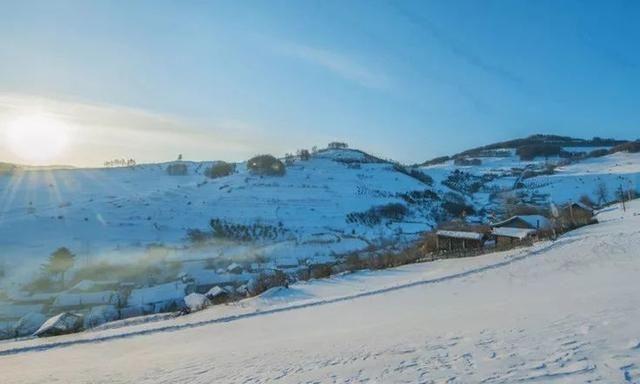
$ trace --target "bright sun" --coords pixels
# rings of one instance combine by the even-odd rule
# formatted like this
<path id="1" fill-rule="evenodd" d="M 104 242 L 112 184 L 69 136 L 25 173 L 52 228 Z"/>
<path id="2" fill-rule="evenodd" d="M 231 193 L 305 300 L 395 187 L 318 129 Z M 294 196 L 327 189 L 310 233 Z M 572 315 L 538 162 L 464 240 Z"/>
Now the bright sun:
<path id="1" fill-rule="evenodd" d="M 19 117 L 9 123 L 7 132 L 7 136 L 9 147 L 14 154 L 25 160 L 33 162 L 44 162 L 53 159 L 61 153 L 67 145 L 69 140 L 68 127 L 60 121 L 54 118 L 44 115 L 36 114 L 38 115 L 27 115 Z"/>

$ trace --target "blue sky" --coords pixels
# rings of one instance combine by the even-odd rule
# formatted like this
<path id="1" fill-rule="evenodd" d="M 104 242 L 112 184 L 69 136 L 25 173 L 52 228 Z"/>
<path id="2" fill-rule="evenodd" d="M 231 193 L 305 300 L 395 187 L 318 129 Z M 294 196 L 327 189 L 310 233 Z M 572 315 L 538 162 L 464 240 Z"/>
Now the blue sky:
<path id="1" fill-rule="evenodd" d="M 632 1 L 240 1 L 2 1 L 0 29 L 0 131 L 14 118 L 31 110 L 46 111 L 73 128 L 75 141 L 52 162 L 94 166 L 111 157 L 135 157 L 140 161 L 171 160 L 180 152 L 187 158 L 241 160 L 254 153 L 270 152 L 278 155 L 302 147 L 321 146 L 334 139 L 347 141 L 353 146 L 409 163 L 504 139 L 538 133 L 635 139 L 640 137 L 640 22 L 640 2 Z M 0 161 L 21 161 L 20 156 L 0 144 Z"/>

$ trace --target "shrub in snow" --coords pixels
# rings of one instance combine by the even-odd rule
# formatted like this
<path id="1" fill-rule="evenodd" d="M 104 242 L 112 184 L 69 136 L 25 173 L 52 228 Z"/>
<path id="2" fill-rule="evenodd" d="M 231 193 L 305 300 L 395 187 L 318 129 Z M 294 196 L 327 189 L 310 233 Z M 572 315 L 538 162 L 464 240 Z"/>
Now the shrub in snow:
<path id="1" fill-rule="evenodd" d="M 393 169 L 399 172 L 411 177 L 428 185 L 432 185 L 433 181 L 432 177 L 424 173 L 420 169 L 410 168 L 406 167 L 399 164 L 394 164 Z"/>
<path id="2" fill-rule="evenodd" d="M 202 243 L 206 241 L 212 237 L 212 234 L 208 232 L 203 231 L 199 229 L 195 229 L 191 228 L 187 230 L 187 238 L 192 242 L 197 244 L 198 243 Z"/>
<path id="3" fill-rule="evenodd" d="M 207 167 L 204 172 L 204 176 L 211 178 L 217 178 L 227 176 L 231 174 L 235 171 L 235 165 L 233 164 L 222 161 L 219 161 L 211 166 Z"/>
<path id="4" fill-rule="evenodd" d="M 250 280 L 247 285 L 247 289 L 249 293 L 253 295 L 257 295 L 271 288 L 279 286 L 288 286 L 288 278 L 286 274 L 280 270 L 275 270 L 271 271 L 265 272 L 259 274 L 256 278 Z"/>
<path id="5" fill-rule="evenodd" d="M 187 175 L 188 171 L 187 165 L 182 163 L 176 163 L 174 164 L 170 164 L 166 169 L 167 174 L 171 175 L 172 176 L 182 176 Z"/>
<path id="6" fill-rule="evenodd" d="M 254 223 L 249 225 L 241 224 L 236 224 L 217 218 L 210 219 L 210 225 L 213 231 L 213 236 L 232 240 L 243 241 L 268 240 L 275 240 L 287 234 L 287 230 L 281 226 L 259 223 Z"/>
<path id="7" fill-rule="evenodd" d="M 92 308 L 89 312 L 84 318 L 84 328 L 86 329 L 96 327 L 105 323 L 119 319 L 119 313 L 115 306 L 109 305 L 104 305 L 102 306 L 97 306 Z"/>
<path id="8" fill-rule="evenodd" d="M 405 205 L 398 203 L 391 203 L 389 204 L 373 207 L 366 211 L 362 212 L 354 212 L 347 214 L 346 219 L 347 223 L 362 224 L 372 226 L 380 224 L 383 219 L 398 221 L 403 219 L 409 212 Z"/>
<path id="9" fill-rule="evenodd" d="M 218 286 L 213 286 L 206 294 L 205 292 L 205 296 L 209 299 L 211 303 L 218 304 L 224 302 L 228 299 L 229 293 L 229 291 Z"/>
<path id="10" fill-rule="evenodd" d="M 31 335 L 39 329 L 44 323 L 47 319 L 44 314 L 35 312 L 31 312 L 23 316 L 16 324 L 13 331 L 15 337 L 21 337 Z"/>
<path id="11" fill-rule="evenodd" d="M 197 293 L 192 293 L 184 297 L 184 301 L 187 308 L 192 312 L 199 311 L 211 305 L 210 300 L 205 295 Z"/>
<path id="12" fill-rule="evenodd" d="M 259 175 L 278 176 L 282 176 L 285 174 L 286 170 L 284 163 L 283 163 L 272 155 L 260 155 L 252 158 L 247 161 L 247 167 L 250 172 Z"/>
<path id="13" fill-rule="evenodd" d="M 332 266 L 329 264 L 319 264 L 321 265 L 316 265 L 309 267 L 310 273 L 310 277 L 315 279 L 324 278 L 330 277 L 332 272 Z"/>
<path id="14" fill-rule="evenodd" d="M 80 315 L 67 312 L 64 312 L 48 319 L 34 334 L 34 336 L 42 337 L 46 337 L 59 335 L 77 332 L 81 329 L 83 321 L 83 317 Z"/>
<path id="15" fill-rule="evenodd" d="M 633 141 L 617 145 L 609 150 L 610 153 L 614 153 L 624 151 L 631 153 L 635 153 L 640 152 L 640 140 L 635 140 L 637 141 Z"/>

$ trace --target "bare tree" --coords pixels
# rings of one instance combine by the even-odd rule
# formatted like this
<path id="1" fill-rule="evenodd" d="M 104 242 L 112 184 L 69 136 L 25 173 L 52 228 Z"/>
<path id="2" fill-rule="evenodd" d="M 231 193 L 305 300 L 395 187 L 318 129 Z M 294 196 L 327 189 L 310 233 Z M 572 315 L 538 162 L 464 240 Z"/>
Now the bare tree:
<path id="1" fill-rule="evenodd" d="M 600 182 L 596 187 L 595 193 L 596 197 L 598 200 L 598 205 L 602 205 L 602 204 L 607 202 L 608 198 L 608 190 L 607 186 L 604 182 Z"/>

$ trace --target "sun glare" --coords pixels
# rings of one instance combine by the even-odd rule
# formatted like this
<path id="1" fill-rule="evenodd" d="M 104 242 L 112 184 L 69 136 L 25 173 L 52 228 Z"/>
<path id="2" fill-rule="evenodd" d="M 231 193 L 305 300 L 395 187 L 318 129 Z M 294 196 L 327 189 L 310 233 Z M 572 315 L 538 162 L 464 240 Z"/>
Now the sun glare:
<path id="1" fill-rule="evenodd" d="M 68 128 L 65 124 L 54 118 L 43 115 L 31 115 L 29 116 L 21 116 L 9 123 L 7 133 L 7 138 L 10 150 L 17 156 L 27 161 L 34 163 L 42 163 L 52 160 L 63 152 L 69 141 Z"/>

